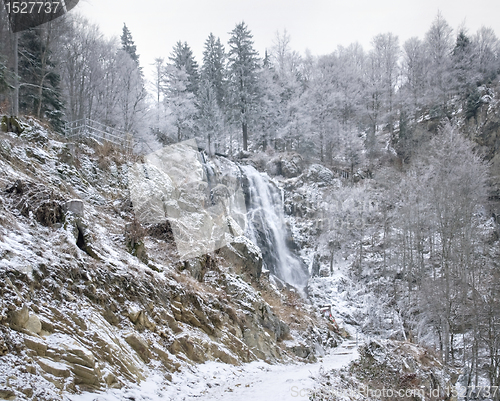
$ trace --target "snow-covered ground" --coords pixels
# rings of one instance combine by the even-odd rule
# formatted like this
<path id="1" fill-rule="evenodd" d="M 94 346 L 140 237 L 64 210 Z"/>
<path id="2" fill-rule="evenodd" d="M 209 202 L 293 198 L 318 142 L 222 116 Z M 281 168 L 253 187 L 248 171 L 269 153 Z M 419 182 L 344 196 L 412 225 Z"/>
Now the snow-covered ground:
<path id="1" fill-rule="evenodd" d="M 68 397 L 67 400 L 76 401 L 163 400 L 220 400 L 227 401 L 268 400 L 278 401 L 291 400 L 308 400 L 309 393 L 316 386 L 313 378 L 323 371 L 342 368 L 358 357 L 356 341 L 346 341 L 340 346 L 334 349 L 315 363 L 287 364 L 269 365 L 262 361 L 258 361 L 240 366 L 234 366 L 215 362 L 211 362 L 191 367 L 190 371 L 185 370 L 181 373 L 173 375 L 171 383 L 157 375 L 153 375 L 138 386 L 125 388 L 118 390 L 110 390 L 104 393 L 85 393 Z"/>

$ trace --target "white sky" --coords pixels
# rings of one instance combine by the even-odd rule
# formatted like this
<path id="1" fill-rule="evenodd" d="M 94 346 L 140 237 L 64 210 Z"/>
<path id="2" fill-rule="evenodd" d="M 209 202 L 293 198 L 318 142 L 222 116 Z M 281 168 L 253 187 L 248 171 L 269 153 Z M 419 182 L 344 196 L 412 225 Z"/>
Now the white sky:
<path id="1" fill-rule="evenodd" d="M 456 30 L 464 22 L 470 33 L 475 33 L 482 25 L 493 28 L 500 37 L 500 0 L 494 0 L 323 0 L 143 0 L 139 1 L 125 0 L 82 0 L 72 12 L 80 12 L 97 24 L 107 36 L 120 36 L 124 21 L 131 31 L 140 56 L 140 62 L 148 75 L 155 57 L 162 57 L 167 59 L 177 41 L 188 42 L 200 65 L 205 40 L 211 32 L 223 42 L 227 49 L 228 34 L 240 21 L 245 21 L 254 36 L 255 47 L 262 57 L 266 48 L 271 49 L 277 31 L 287 30 L 291 38 L 291 48 L 303 54 L 308 48 L 314 56 L 331 53 L 339 45 L 347 45 L 357 41 L 367 50 L 370 46 L 371 40 L 376 34 L 390 32 L 398 36 L 401 44 L 413 35 L 423 38 L 439 10 L 452 28 Z"/>

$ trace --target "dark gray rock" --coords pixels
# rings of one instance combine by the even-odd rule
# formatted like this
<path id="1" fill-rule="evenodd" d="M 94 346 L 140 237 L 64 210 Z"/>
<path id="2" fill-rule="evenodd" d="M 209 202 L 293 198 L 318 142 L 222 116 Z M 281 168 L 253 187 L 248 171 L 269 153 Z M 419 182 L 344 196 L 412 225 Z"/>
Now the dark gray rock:
<path id="1" fill-rule="evenodd" d="M 302 174 L 304 166 L 304 163 L 301 155 L 297 154 L 287 154 L 282 157 L 281 162 L 281 174 L 287 178 L 291 178 L 296 177 Z"/>
<path id="2" fill-rule="evenodd" d="M 307 172 L 307 179 L 314 182 L 319 183 L 328 184 L 332 182 L 334 178 L 334 173 L 328 168 L 318 164 L 312 164 L 309 168 Z"/>
<path id="3" fill-rule="evenodd" d="M 73 200 L 67 201 L 63 206 L 63 210 L 65 213 L 69 212 L 73 213 L 78 216 L 83 217 L 84 213 L 84 205 L 82 200 L 74 199 Z"/>
<path id="4" fill-rule="evenodd" d="M 262 265 L 263 263 L 262 254 L 259 248 L 252 243 L 249 239 L 244 236 L 235 237 L 231 243 L 218 250 L 219 255 L 223 257 L 227 263 L 237 271 L 249 274 L 254 279 L 259 279 L 262 271 Z"/>

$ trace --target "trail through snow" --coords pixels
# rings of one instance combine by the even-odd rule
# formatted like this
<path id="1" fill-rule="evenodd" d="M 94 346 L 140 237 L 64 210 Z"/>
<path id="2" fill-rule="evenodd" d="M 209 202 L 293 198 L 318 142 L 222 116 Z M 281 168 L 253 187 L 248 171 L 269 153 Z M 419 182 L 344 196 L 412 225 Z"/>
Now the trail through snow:
<path id="1" fill-rule="evenodd" d="M 87 393 L 67 398 L 72 401 L 97 401 L 140 400 L 201 400 L 243 401 L 262 400 L 280 401 L 297 400 L 308 400 L 309 392 L 316 386 L 313 378 L 323 370 L 339 369 L 347 365 L 358 356 L 356 341 L 347 341 L 314 363 L 288 364 L 270 365 L 262 361 L 257 361 L 237 367 L 220 363 L 214 362 L 193 366 L 191 370 L 186 370 L 173 376 L 172 382 L 166 382 L 158 375 L 154 375 L 136 387 L 129 387 L 118 390 L 110 390 L 104 393 Z"/>

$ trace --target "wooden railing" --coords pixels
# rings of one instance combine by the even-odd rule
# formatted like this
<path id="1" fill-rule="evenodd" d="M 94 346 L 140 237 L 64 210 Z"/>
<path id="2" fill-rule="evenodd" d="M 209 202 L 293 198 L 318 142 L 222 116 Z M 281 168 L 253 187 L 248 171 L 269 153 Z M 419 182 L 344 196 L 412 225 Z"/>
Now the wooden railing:
<path id="1" fill-rule="evenodd" d="M 65 124 L 67 139 L 72 140 L 87 138 L 92 138 L 100 142 L 109 142 L 115 145 L 123 148 L 127 151 L 131 151 L 133 147 L 133 142 L 132 135 L 113 127 L 111 127 L 96 121 L 85 117 L 84 119 L 76 120 Z"/>

